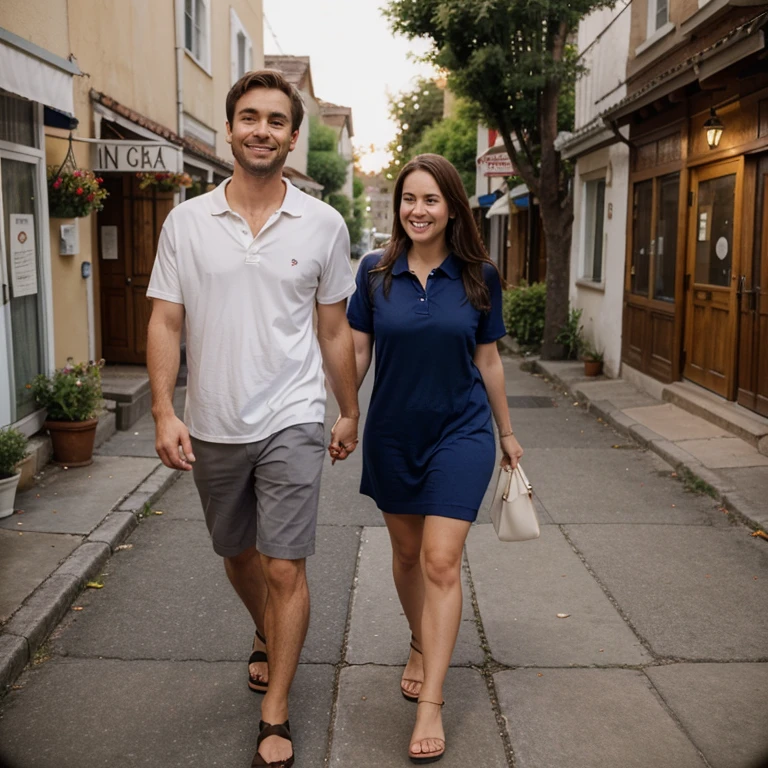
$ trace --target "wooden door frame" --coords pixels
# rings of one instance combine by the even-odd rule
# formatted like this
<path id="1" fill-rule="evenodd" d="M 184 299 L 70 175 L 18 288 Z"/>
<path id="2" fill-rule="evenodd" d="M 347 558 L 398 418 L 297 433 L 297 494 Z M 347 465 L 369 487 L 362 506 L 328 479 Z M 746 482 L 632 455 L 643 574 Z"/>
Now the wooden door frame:
<path id="1" fill-rule="evenodd" d="M 701 182 L 735 174 L 732 254 L 731 281 L 728 287 L 703 284 L 719 292 L 729 291 L 729 332 L 730 342 L 727 346 L 725 397 L 729 400 L 735 400 L 737 380 L 738 316 L 738 278 L 742 268 L 744 155 L 735 158 L 724 160 L 690 169 L 689 182 L 689 189 L 691 197 L 687 227 L 686 276 L 684 351 L 692 349 L 694 325 L 693 320 L 693 298 L 695 287 L 695 266 L 698 225 L 698 189 Z M 685 376 L 688 359 L 682 367 L 682 375 Z"/>

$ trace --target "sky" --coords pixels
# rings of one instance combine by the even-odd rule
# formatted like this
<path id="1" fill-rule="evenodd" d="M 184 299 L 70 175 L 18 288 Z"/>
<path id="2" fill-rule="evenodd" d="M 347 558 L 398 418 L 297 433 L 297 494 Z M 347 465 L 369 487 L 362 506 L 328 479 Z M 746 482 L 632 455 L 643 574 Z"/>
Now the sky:
<path id="1" fill-rule="evenodd" d="M 389 162 L 385 147 L 395 135 L 395 126 L 388 117 L 388 96 L 410 88 L 419 76 L 431 77 L 435 72 L 428 65 L 411 60 L 407 54 L 423 55 L 428 49 L 427 43 L 394 36 L 380 10 L 387 0 L 263 0 L 264 13 L 276 37 L 276 43 L 266 22 L 264 26 L 264 53 L 309 56 L 315 96 L 326 101 L 351 107 L 354 133 L 353 142 L 362 155 L 361 164 L 365 171 L 377 171 Z M 370 145 L 374 145 L 375 151 L 369 152 Z"/>

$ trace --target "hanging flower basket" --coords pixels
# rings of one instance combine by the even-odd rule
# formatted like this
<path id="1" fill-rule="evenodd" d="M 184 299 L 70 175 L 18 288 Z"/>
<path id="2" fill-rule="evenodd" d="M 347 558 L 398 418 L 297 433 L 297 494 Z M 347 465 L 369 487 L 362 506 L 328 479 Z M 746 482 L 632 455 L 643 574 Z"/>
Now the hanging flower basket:
<path id="1" fill-rule="evenodd" d="M 192 178 L 186 173 L 179 173 L 162 172 L 158 173 L 137 173 L 136 175 L 139 180 L 139 188 L 143 190 L 152 187 L 156 187 L 158 191 L 167 191 L 176 192 L 182 187 L 188 188 L 192 186 L 193 182 Z"/>
<path id="2" fill-rule="evenodd" d="M 49 215 L 54 218 L 73 218 L 84 217 L 95 211 L 102 211 L 108 192 L 100 186 L 104 180 L 92 171 L 81 169 L 58 168 L 54 166 L 48 166 L 48 195 Z"/>

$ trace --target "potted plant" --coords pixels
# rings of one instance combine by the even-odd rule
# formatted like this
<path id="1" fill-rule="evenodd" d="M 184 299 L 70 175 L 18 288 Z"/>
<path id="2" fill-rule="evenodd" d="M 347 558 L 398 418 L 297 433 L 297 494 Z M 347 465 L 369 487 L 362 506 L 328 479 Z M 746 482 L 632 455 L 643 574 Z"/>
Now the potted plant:
<path id="1" fill-rule="evenodd" d="M 103 178 L 88 170 L 48 166 L 48 203 L 50 216 L 54 218 L 73 218 L 84 217 L 95 211 L 101 211 L 108 193 L 101 185 Z"/>
<path id="2" fill-rule="evenodd" d="M 91 464 L 98 418 L 96 412 L 102 400 L 101 379 L 101 369 L 105 360 L 76 363 L 69 357 L 67 365 L 50 375 L 39 374 L 28 387 L 32 389 L 37 404 L 47 410 L 47 420 L 44 425 L 50 432 L 53 445 L 54 463 L 74 467 L 85 466 Z"/>
<path id="3" fill-rule="evenodd" d="M 602 373 L 603 365 L 603 353 L 599 351 L 588 341 L 583 341 L 581 345 L 581 358 L 584 363 L 584 371 L 586 376 L 597 376 Z"/>
<path id="4" fill-rule="evenodd" d="M 157 187 L 158 191 L 169 192 L 176 192 L 182 187 L 188 188 L 192 186 L 193 182 L 192 178 L 186 173 L 163 172 L 153 173 L 143 172 L 135 174 L 139 180 L 139 188 L 143 190 L 152 187 Z"/>
<path id="5" fill-rule="evenodd" d="M 0 430 L 0 518 L 6 517 L 14 513 L 15 497 L 20 476 L 20 472 L 16 465 L 26 457 L 27 439 L 21 432 L 13 428 Z"/>

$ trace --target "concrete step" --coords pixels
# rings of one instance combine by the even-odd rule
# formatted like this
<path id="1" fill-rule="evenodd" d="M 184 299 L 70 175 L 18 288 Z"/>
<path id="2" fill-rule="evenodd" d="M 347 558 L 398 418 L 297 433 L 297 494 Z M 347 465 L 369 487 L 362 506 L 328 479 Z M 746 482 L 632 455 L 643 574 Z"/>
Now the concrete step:
<path id="1" fill-rule="evenodd" d="M 151 394 L 149 380 L 145 366 L 108 366 L 102 370 L 102 391 L 104 399 L 115 401 L 115 411 L 116 426 L 117 430 L 128 430 L 143 416 L 151 411 Z"/>
<path id="2" fill-rule="evenodd" d="M 768 419 L 767 419 L 717 395 L 688 382 L 676 382 L 664 387 L 662 394 L 663 399 L 735 435 L 751 445 L 764 455 L 768 455 Z"/>

